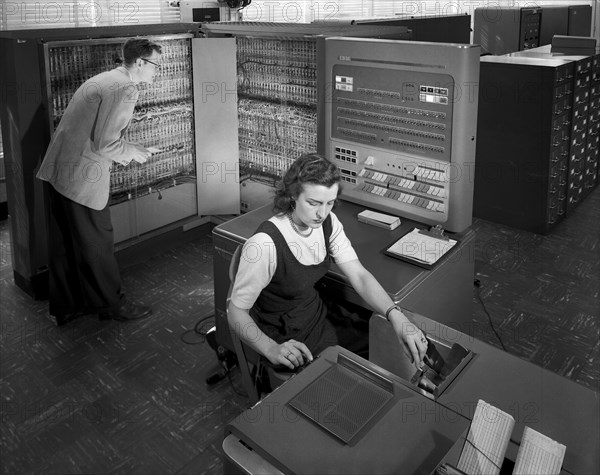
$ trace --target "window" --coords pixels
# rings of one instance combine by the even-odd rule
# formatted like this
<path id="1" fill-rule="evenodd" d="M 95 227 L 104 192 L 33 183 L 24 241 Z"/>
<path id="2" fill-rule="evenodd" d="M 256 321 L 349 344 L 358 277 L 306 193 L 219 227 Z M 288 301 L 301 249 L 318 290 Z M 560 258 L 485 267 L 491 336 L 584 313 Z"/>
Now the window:
<path id="1" fill-rule="evenodd" d="M 37 29 L 79 27 L 120 26 L 154 23 L 170 23 L 179 21 L 179 8 L 169 6 L 165 0 L 69 0 L 54 1 L 33 0 L 5 0 L 0 6 L 0 29 L 5 30 Z"/>

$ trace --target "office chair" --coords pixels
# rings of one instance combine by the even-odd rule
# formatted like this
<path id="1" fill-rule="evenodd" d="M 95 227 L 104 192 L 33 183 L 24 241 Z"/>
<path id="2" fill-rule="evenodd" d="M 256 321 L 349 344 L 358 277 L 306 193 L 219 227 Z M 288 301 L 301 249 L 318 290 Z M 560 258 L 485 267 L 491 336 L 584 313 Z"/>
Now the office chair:
<path id="1" fill-rule="evenodd" d="M 255 404 L 260 400 L 261 394 L 261 388 L 259 383 L 263 370 L 267 372 L 271 389 L 274 389 L 291 376 L 288 374 L 282 373 L 273 368 L 270 363 L 262 356 L 242 341 L 238 336 L 234 329 L 230 327 L 230 332 L 242 378 L 242 383 L 247 394 L 251 405 Z M 229 269 L 229 278 L 230 284 L 227 299 L 227 314 L 233 286 L 239 265 L 242 248 L 240 244 L 233 253 Z"/>

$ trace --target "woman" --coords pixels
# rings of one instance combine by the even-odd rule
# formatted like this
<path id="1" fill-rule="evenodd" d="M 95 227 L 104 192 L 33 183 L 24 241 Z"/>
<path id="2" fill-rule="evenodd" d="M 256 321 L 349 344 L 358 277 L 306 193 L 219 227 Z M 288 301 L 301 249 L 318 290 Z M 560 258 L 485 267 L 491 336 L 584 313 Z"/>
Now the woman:
<path id="1" fill-rule="evenodd" d="M 239 337 L 274 365 L 283 365 L 292 370 L 312 360 L 313 356 L 328 346 L 337 344 L 352 349 L 352 341 L 343 341 L 345 332 L 333 327 L 328 318 L 329 311 L 315 287 L 316 282 L 327 273 L 332 258 L 358 294 L 377 312 L 387 317 L 405 350 L 417 367 L 421 369 L 427 348 L 427 341 L 422 332 L 408 320 L 369 271 L 363 267 L 335 214 L 331 212 L 340 192 L 340 174 L 336 165 L 318 154 L 306 154 L 295 161 L 286 173 L 277 190 L 274 201 L 275 215 L 260 225 L 255 234 L 244 244 L 228 310 L 229 325 Z"/>

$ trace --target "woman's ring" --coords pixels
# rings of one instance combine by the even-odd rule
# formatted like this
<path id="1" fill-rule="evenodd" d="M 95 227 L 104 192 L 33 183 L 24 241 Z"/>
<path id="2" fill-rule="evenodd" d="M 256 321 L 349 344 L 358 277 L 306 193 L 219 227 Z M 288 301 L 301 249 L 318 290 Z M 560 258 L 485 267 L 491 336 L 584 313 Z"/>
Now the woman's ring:
<path id="1" fill-rule="evenodd" d="M 290 358 L 288 357 L 292 355 L 292 353 L 290 350 L 286 356 L 286 358 Z"/>
<path id="2" fill-rule="evenodd" d="M 425 337 L 421 337 L 421 342 L 425 344 L 426 342 L 427 344 L 427 341 Z"/>

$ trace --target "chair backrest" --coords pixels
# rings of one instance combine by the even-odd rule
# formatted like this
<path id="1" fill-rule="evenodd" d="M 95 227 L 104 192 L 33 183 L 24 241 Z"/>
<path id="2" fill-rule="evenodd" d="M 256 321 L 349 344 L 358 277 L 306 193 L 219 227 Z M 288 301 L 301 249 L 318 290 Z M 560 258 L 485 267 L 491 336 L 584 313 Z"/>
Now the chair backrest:
<path id="1" fill-rule="evenodd" d="M 242 245 L 239 245 L 233 253 L 229 268 L 229 278 L 230 284 L 229 288 L 228 297 L 230 297 L 230 294 L 233 287 L 239 266 L 240 260 L 241 259 Z"/>
<path id="2" fill-rule="evenodd" d="M 243 342 L 239 337 L 233 328 L 230 328 L 230 332 L 235 351 L 242 377 L 242 381 L 251 405 L 253 405 L 259 400 L 260 396 L 253 377 L 252 376 L 252 368 L 259 364 L 260 359 L 260 355 Z M 230 283 L 227 298 L 227 305 L 229 308 L 229 301 L 237 273 L 241 257 L 242 249 L 242 245 L 239 245 L 233 253 L 229 268 L 229 277 Z"/>

